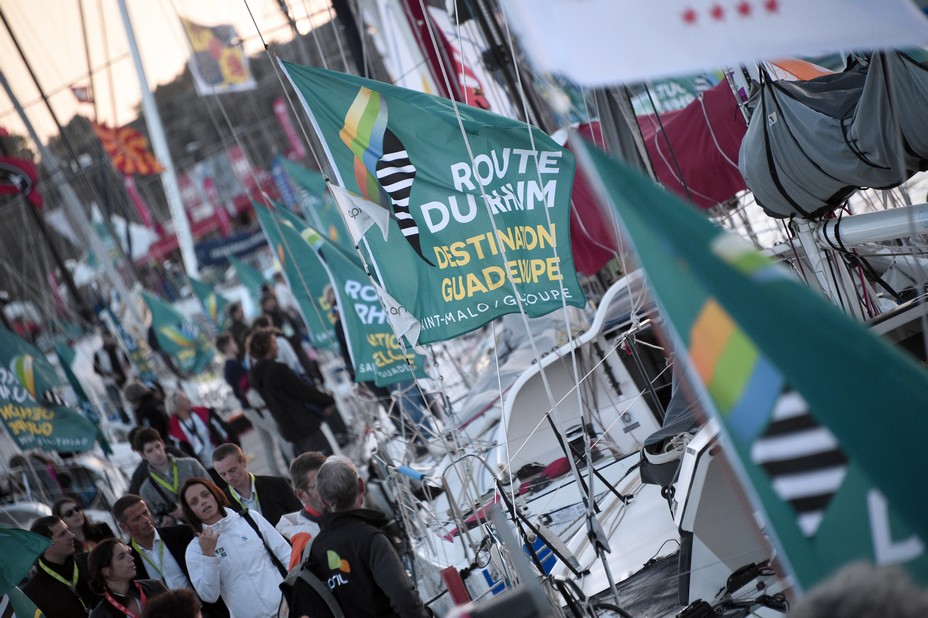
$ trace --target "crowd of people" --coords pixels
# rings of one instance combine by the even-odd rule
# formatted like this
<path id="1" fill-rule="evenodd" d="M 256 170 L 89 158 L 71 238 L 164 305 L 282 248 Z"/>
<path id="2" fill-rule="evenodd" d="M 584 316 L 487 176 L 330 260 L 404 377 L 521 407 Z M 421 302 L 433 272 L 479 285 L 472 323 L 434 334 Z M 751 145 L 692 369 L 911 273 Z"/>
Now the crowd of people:
<path id="1" fill-rule="evenodd" d="M 326 604 L 303 586 L 308 577 L 340 582 L 331 590 L 349 616 L 429 616 L 391 540 L 381 529 L 387 518 L 361 507 L 364 485 L 350 461 L 332 454 L 347 440 L 349 432 L 324 384 L 314 353 L 301 342 L 302 325 L 270 289 L 260 303 L 263 314 L 248 325 L 240 303 L 230 306 L 228 329 L 217 337 L 217 347 L 224 358 L 223 375 L 253 428 L 259 432 L 272 476 L 249 472 L 249 460 L 233 427 L 212 409 L 196 405 L 186 390 L 133 379 L 128 361 L 108 331 L 93 365 L 109 386 L 117 386 L 126 405 L 122 419 L 136 424 L 127 438 L 142 460 L 131 476 L 128 493 L 112 503 L 111 515 L 119 530 L 87 518 L 80 497 L 66 497 L 53 504 L 52 515 L 36 519 L 30 530 L 51 540 L 22 589 L 47 618 L 86 616 L 259 618 L 281 615 L 300 616 L 320 615 L 310 608 Z M 277 467 L 277 454 L 290 463 L 288 480 Z M 325 550 L 311 551 L 316 542 L 325 542 Z M 341 556 L 337 565 L 328 556 Z"/>
<path id="2" fill-rule="evenodd" d="M 22 590 L 48 618 L 69 618 L 88 614 L 93 618 L 127 617 L 178 618 L 258 618 L 279 616 L 325 616 L 334 602 L 344 616 L 385 616 L 422 617 L 430 615 L 407 573 L 385 514 L 364 507 L 364 483 L 350 459 L 314 451 L 299 453 L 289 467 L 290 479 L 254 474 L 248 470 L 249 458 L 237 443 L 221 443 L 211 450 L 209 473 L 196 458 L 169 455 L 157 430 L 147 426 L 135 433 L 135 449 L 144 456 L 140 467 L 146 470 L 140 494 L 128 493 L 114 502 L 111 514 L 119 529 L 87 519 L 76 499 L 63 499 L 54 505 L 53 515 L 38 518 L 29 529 L 50 541 Z M 307 582 L 325 582 L 325 593 Z"/>

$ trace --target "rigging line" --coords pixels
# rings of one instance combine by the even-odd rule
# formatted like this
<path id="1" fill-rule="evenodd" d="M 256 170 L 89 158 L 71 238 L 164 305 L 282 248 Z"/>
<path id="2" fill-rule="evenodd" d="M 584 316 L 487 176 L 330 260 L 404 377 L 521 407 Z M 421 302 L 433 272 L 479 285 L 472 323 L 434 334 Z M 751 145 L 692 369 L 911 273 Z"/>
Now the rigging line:
<path id="1" fill-rule="evenodd" d="M 525 88 L 519 63 L 516 56 L 513 38 L 509 28 L 508 20 L 504 22 L 508 39 L 510 56 L 513 60 L 520 99 L 525 117 L 529 117 L 528 101 L 525 92 Z M 558 283 L 563 311 L 568 344 L 572 343 L 574 339 L 567 307 L 563 278 L 559 278 Z M 530 125 L 526 122 L 530 142 L 536 166 L 537 181 L 542 185 L 542 180 L 534 136 Z M 579 379 L 576 358 L 572 354 L 574 379 Z M 548 208 L 543 208 L 549 229 L 552 227 L 551 217 Z M 556 244 L 552 248 L 555 258 L 561 263 Z M 578 396 L 578 405 L 584 410 L 582 402 Z M 494 219 L 494 232 L 497 231 Z"/>
<path id="2" fill-rule="evenodd" d="M 320 38 L 318 30 L 319 26 L 315 23 L 314 16 L 310 16 L 308 8 L 306 4 L 306 0 L 302 0 L 304 8 L 304 10 L 309 18 L 310 27 L 310 31 L 319 58 L 324 67 L 328 63 L 320 42 Z M 328 22 L 331 28 L 337 27 L 331 21 Z M 319 11 L 313 15 L 317 15 L 323 11 Z"/>
<path id="3" fill-rule="evenodd" d="M 454 7 L 455 22 L 453 26 L 458 43 L 457 48 L 461 69 L 459 73 L 462 92 L 466 100 L 466 77 L 464 70 L 466 59 L 464 41 L 475 47 L 479 46 L 477 36 L 479 29 L 473 22 L 471 30 L 477 29 L 477 33 L 465 33 L 465 26 L 461 23 L 459 7 Z M 483 95 L 488 101 L 492 100 L 491 109 L 501 110 L 497 113 L 502 113 L 503 109 L 507 107 L 507 102 L 503 98 L 496 87 L 488 81 L 482 88 Z M 467 104 L 471 102 L 464 100 Z M 484 40 L 486 44 L 485 38 L 481 36 Z"/>
<path id="4" fill-rule="evenodd" d="M 323 168 L 318 155 L 309 138 L 306 128 L 301 119 L 300 115 L 295 108 L 289 92 L 284 85 L 280 73 L 280 67 L 272 60 L 272 64 L 276 75 L 287 98 L 288 103 L 293 111 L 297 119 L 298 125 L 304 136 L 304 138 L 308 144 L 319 169 L 322 170 Z M 305 111 L 307 112 L 325 151 L 332 166 L 333 175 L 337 177 L 339 181 L 338 184 L 341 185 L 340 176 L 329 151 L 327 145 L 322 137 L 322 133 L 316 124 L 315 119 L 309 107 L 303 99 L 297 88 L 291 82 L 303 105 Z M 357 242 L 355 247 L 369 280 L 373 283 L 374 281 L 367 262 Z M 397 337 L 397 341 L 406 355 L 408 352 L 404 339 L 401 337 Z M 439 436 L 445 448 L 449 448 L 448 437 L 442 432 Z M 427 399 L 424 400 L 428 403 L 426 406 L 433 419 L 437 418 Z M 411 377 L 419 387 L 421 393 L 421 387 L 418 383 L 418 379 L 413 374 Z M 340 214 L 344 220 L 344 213 L 339 209 Z M 376 261 L 372 260 L 374 263 L 374 268 L 377 269 Z M 457 436 L 454 436 L 455 442 L 458 445 Z M 264 194 L 270 205 L 270 199 Z M 383 302 L 383 298 L 380 298 L 382 304 L 387 305 Z M 378 297 L 380 297 L 380 291 L 378 290 Z M 384 279 L 380 277 L 381 282 Z M 246 4 L 248 0 L 244 0 Z M 382 284 L 378 287 L 382 288 Z M 288 80 L 290 79 L 288 73 Z"/>
<path id="5" fill-rule="evenodd" d="M 214 130 L 221 143 L 220 149 L 224 146 L 223 132 L 215 115 L 215 111 L 210 105 L 207 97 L 199 97 L 202 101 Z M 192 41 L 186 27 L 182 26 L 181 29 L 184 33 L 183 40 L 178 36 L 176 28 L 170 27 L 169 29 L 177 42 L 179 46 L 187 48 L 189 52 L 193 53 Z M 169 0 L 174 13 L 175 19 L 171 19 L 167 13 L 164 4 L 158 3 L 166 19 L 169 23 L 176 23 L 182 19 L 175 0 Z M 233 141 L 241 148 L 243 153 L 249 152 L 237 137 L 235 129 L 226 118 Z M 223 104 L 214 88 L 211 95 L 214 102 L 224 111 Z M 246 157 L 248 163 L 249 171 L 256 186 L 260 186 L 251 164 L 251 160 Z M 255 97 L 248 97 L 253 103 Z"/>
<path id="6" fill-rule="evenodd" d="M 242 151 L 247 153 L 248 151 L 239 136 L 228 115 L 224 104 L 218 95 L 213 91 L 212 96 L 220 110 L 233 139 Z M 272 201 L 263 189 L 253 165 L 249 158 L 248 163 L 249 173 L 268 205 L 272 205 Z M 222 132 L 211 106 L 204 101 L 205 107 L 209 115 L 215 130 L 221 139 Z M 258 36 L 267 49 L 263 35 L 246 0 L 245 5 L 257 29 Z M 317 304 L 310 293 L 310 298 L 318 319 L 323 323 L 325 322 Z M 170 0 L 176 16 L 180 16 L 174 1 Z M 190 48 L 189 32 L 184 28 L 185 37 Z M 303 290 L 307 292 L 308 288 L 305 279 L 301 281 Z M 273 59 L 268 56 L 273 69 L 275 64 Z"/>
<path id="7" fill-rule="evenodd" d="M 510 281 L 520 314 L 527 331 L 533 354 L 538 364 L 539 372 L 553 415 L 544 416 L 552 426 L 558 444 L 567 458 L 572 472 L 587 494 L 583 499 L 585 508 L 590 509 L 594 507 L 591 491 L 583 481 L 570 450 L 565 441 L 563 431 L 554 419 L 559 418 L 554 401 L 554 396 L 543 365 L 519 292 L 515 282 Z M 457 102 L 451 99 L 472 167 L 474 163 L 474 156 L 470 142 L 467 136 Z M 480 183 L 480 190 L 495 236 L 499 233 L 495 218 L 489 204 L 484 187 Z M 570 343 L 573 339 L 571 327 L 567 313 L 563 282 L 559 279 L 566 329 Z M 524 113 L 528 113 L 527 105 L 518 64 L 514 62 Z M 535 156 L 536 170 L 539 175 L 537 153 L 530 123 L 526 123 L 531 145 Z M 426 25 L 433 44 L 437 49 L 437 43 L 431 22 L 427 20 Z M 446 83 L 449 87 L 447 72 L 444 66 L 440 64 Z M 503 262 L 507 257 L 505 248 L 500 246 Z M 512 38 L 506 22 L 507 34 L 512 47 Z M 550 213 L 545 209 L 547 221 L 550 227 Z M 424 0 L 419 0 L 420 5 L 425 11 Z M 501 394 L 501 404 L 505 409 L 505 402 Z M 574 359 L 574 373 L 576 378 L 576 359 Z M 557 257 L 557 250 L 555 246 L 554 251 Z M 582 407 L 583 402 L 577 402 Z M 515 49 L 510 47 L 512 53 Z"/>
<path id="8" fill-rule="evenodd" d="M 661 159 L 667 166 L 673 178 L 684 188 L 691 203 L 693 203 L 693 195 L 701 197 L 707 200 L 712 201 L 711 197 L 694 189 L 689 187 L 676 160 L 675 153 L 664 130 L 662 124 L 660 130 L 651 138 L 658 153 Z M 670 154 L 671 160 L 668 160 L 658 138 L 658 132 L 663 136 Z M 651 120 L 652 127 L 655 121 Z"/>
<path id="9" fill-rule="evenodd" d="M 434 82 L 437 96 L 446 96 L 450 100 L 456 100 L 457 91 L 457 81 L 452 89 L 452 82 L 448 79 L 444 62 L 448 58 L 433 40 L 430 49 L 423 37 L 422 25 L 426 25 L 426 31 L 431 21 L 431 16 L 420 3 L 421 19 L 413 13 L 412 3 L 418 0 L 403 0 L 401 4 L 402 13 L 407 22 L 409 28 L 427 67 L 427 73 Z M 436 64 L 439 70 L 441 74 L 436 73 Z"/>
<path id="10" fill-rule="evenodd" d="M 733 168 L 740 171 L 738 165 L 733 161 L 729 157 L 723 150 L 718 142 L 715 131 L 709 118 L 705 103 L 705 98 L 702 93 L 699 93 L 696 98 L 699 103 L 701 112 L 706 123 L 709 134 L 712 139 L 717 151 L 721 154 L 724 160 Z"/>
<path id="11" fill-rule="evenodd" d="M 695 203 L 683 176 L 682 170 L 676 157 L 674 149 L 670 141 L 662 120 L 661 115 L 652 96 L 651 90 L 649 85 L 646 81 L 644 87 L 658 123 L 660 127 L 660 132 L 666 142 L 673 160 L 673 164 L 680 176 L 680 181 L 691 203 Z"/>
<path id="12" fill-rule="evenodd" d="M 498 337 L 496 332 L 497 324 L 497 320 L 490 321 L 490 328 L 492 335 L 494 359 L 496 367 L 495 373 L 497 378 L 497 390 L 500 394 L 499 400 L 500 416 L 499 423 L 501 427 L 504 422 L 502 413 L 503 409 L 503 390 L 500 370 L 499 357 Z M 507 464 L 502 472 L 508 476 L 508 485 L 512 494 L 511 498 L 514 504 L 516 498 L 512 468 L 511 464 L 513 457 L 510 450 L 509 440 L 505 439 L 503 444 L 506 457 Z M 502 328 L 502 323 L 498 325 Z"/>
<path id="13" fill-rule="evenodd" d="M 331 1 L 327 1 L 327 8 L 331 25 L 334 33 L 338 50 L 342 61 L 343 70 L 346 74 L 350 72 L 349 65 L 342 40 L 342 34 L 339 21 L 339 18 L 333 8 Z M 363 34 L 359 33 L 362 39 L 362 52 L 363 50 Z M 364 62 L 363 57 L 361 62 Z"/>
<path id="14" fill-rule="evenodd" d="M 109 95 L 112 115 L 113 127 L 119 127 L 116 101 L 116 91 L 113 76 L 112 64 L 116 59 L 109 59 L 109 48 L 105 18 L 105 13 L 102 6 L 103 0 L 98 0 L 97 4 L 100 23 L 101 35 L 101 39 L 103 47 L 104 58 L 107 75 Z M 117 59 L 121 60 L 130 56 L 130 52 L 127 51 Z"/>
<path id="15" fill-rule="evenodd" d="M 56 113 L 41 85 L 39 80 L 34 70 L 10 25 L 1 7 L 0 10 L 0 19 L 3 23 L 14 45 L 34 84 L 39 91 L 50 115 L 59 131 L 60 140 L 64 145 L 72 162 L 79 164 L 79 158 L 72 143 L 60 122 Z M 77 290 L 69 276 L 67 281 L 75 300 L 89 315 L 92 311 L 86 300 Z M 124 281 L 120 273 L 110 264 L 110 273 L 113 278 L 112 283 L 118 287 L 124 285 Z M 90 195 L 94 194 L 93 188 L 85 177 L 81 174 L 79 181 Z M 88 224 L 87 229 L 93 235 L 93 230 Z M 45 147 L 41 144 L 35 144 L 41 150 Z M 98 256 L 101 262 L 105 260 L 105 256 Z M 117 250 L 121 252 L 121 246 L 117 245 Z M 11 98 L 13 97 L 12 91 L 9 91 Z"/>
<path id="16" fill-rule="evenodd" d="M 93 112 L 93 116 L 94 122 L 97 122 L 97 105 L 93 80 L 92 66 L 85 14 L 83 0 L 77 0 L 79 11 L 84 49 L 88 72 L 89 89 Z"/>
<path id="17" fill-rule="evenodd" d="M 249 15 L 252 21 L 255 26 L 256 31 L 263 46 L 266 51 L 269 49 L 262 32 L 259 26 L 248 2 L 248 0 L 243 0 L 244 4 Z"/>

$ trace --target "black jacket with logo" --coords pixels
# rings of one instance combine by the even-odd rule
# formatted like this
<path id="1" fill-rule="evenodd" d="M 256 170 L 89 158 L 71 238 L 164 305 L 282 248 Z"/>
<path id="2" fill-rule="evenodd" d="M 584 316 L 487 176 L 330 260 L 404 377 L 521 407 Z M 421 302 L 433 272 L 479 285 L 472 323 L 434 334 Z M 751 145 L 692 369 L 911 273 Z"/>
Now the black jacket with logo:
<path id="1" fill-rule="evenodd" d="M 355 618 L 425 618 L 429 616 L 392 543 L 383 530 L 389 521 L 378 511 L 367 508 L 324 514 L 320 523 L 321 531 L 312 544 L 307 565 L 314 574 L 327 584 L 347 617 Z M 291 599 L 291 615 L 298 616 L 304 615 L 317 616 L 326 614 L 321 600 L 303 581 L 296 581 Z"/>

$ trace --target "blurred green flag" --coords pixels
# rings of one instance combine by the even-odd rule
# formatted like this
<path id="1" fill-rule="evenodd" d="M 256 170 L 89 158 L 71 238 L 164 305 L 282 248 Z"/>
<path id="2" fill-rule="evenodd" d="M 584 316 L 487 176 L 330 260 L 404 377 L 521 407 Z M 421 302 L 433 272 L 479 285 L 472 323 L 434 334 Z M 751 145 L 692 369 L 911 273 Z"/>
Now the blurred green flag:
<path id="1" fill-rule="evenodd" d="M 37 556 L 43 553 L 52 542 L 45 537 L 25 530 L 6 527 L 0 527 L 0 556 L 4 556 L 0 563 L 0 594 L 7 594 L 18 585 L 27 574 L 33 565 Z"/>
<path id="2" fill-rule="evenodd" d="M 181 372 L 187 375 L 197 375 L 208 367 L 214 356 L 214 350 L 208 337 L 201 329 L 171 306 L 158 297 L 146 292 L 142 292 L 143 297 L 152 314 L 152 324 L 157 340 L 163 351 L 172 356 Z"/>
<path id="3" fill-rule="evenodd" d="M 325 289 L 330 283 L 327 275 L 316 254 L 298 233 L 306 224 L 292 215 L 285 215 L 286 211 L 278 209 L 273 212 L 256 202 L 254 208 L 266 237 L 280 264 L 285 277 L 296 299 L 308 330 L 313 347 L 338 350 L 338 343 L 332 325 L 331 309 L 325 298 Z"/>
<path id="4" fill-rule="evenodd" d="M 385 386 L 416 377 L 422 378 L 427 377 L 425 370 L 425 357 L 415 353 L 409 346 L 405 351 L 398 342 L 388 316 L 388 311 L 381 302 L 381 296 L 386 292 L 376 290 L 361 267 L 335 244 L 328 241 L 313 228 L 306 226 L 300 231 L 300 236 L 316 253 L 331 282 L 356 374 L 356 381 L 372 381 L 379 386 Z"/>
<path id="5" fill-rule="evenodd" d="M 677 348 L 677 358 L 704 397 L 737 453 L 737 459 L 772 526 L 772 532 L 802 588 L 809 588 L 846 563 L 856 560 L 903 564 L 919 580 L 928 577 L 925 543 L 928 538 L 928 492 L 919 489 L 924 483 L 923 437 L 928 434 L 928 373 L 913 360 L 853 320 L 739 238 L 718 227 L 688 205 L 629 168 L 588 145 L 577 152 L 584 170 L 594 170 L 647 276 Z"/>
<path id="6" fill-rule="evenodd" d="M 58 374 L 42 353 L 6 329 L 0 328 L 0 419 L 17 445 L 24 450 L 32 448 L 70 452 L 90 450 L 93 445 L 98 430 L 92 422 L 79 413 L 64 406 L 60 389 L 68 384 Z"/>
<path id="7" fill-rule="evenodd" d="M 200 303 L 207 318 L 216 330 L 223 330 L 223 325 L 226 319 L 226 309 L 230 303 L 229 301 L 215 291 L 214 287 L 207 283 L 189 276 L 191 287 Z"/>
<path id="8" fill-rule="evenodd" d="M 97 432 L 97 440 L 104 454 L 109 455 L 114 453 L 100 426 L 101 416 L 91 402 L 79 379 L 72 369 L 76 356 L 73 350 L 57 343 L 54 348 L 66 377 L 72 388 L 77 399 L 79 409 L 84 415 L 89 420 L 95 425 Z"/>
<path id="9" fill-rule="evenodd" d="M 349 254 L 355 252 L 354 245 L 334 200 L 329 192 L 325 177 L 319 172 L 302 166 L 281 156 L 280 162 L 287 175 L 296 187 L 299 195 L 299 202 L 305 220 L 322 233 L 330 241 L 337 245 Z"/>

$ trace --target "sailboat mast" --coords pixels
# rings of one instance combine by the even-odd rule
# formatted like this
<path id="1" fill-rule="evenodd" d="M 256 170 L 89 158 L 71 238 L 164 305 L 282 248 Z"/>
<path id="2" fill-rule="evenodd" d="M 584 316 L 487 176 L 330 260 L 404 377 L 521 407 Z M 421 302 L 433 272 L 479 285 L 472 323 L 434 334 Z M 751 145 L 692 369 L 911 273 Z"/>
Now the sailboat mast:
<path id="1" fill-rule="evenodd" d="M 183 205 L 173 161 L 170 154 L 157 106 L 147 80 L 125 0 L 117 0 L 138 77 L 142 101 L 142 107 L 153 149 L 155 155 L 164 168 L 161 178 L 165 194 L 171 214 L 175 234 L 177 239 L 187 276 L 197 277 L 198 268 L 190 226 Z"/>

